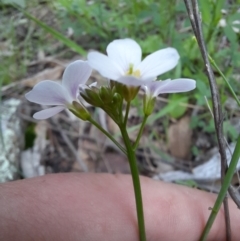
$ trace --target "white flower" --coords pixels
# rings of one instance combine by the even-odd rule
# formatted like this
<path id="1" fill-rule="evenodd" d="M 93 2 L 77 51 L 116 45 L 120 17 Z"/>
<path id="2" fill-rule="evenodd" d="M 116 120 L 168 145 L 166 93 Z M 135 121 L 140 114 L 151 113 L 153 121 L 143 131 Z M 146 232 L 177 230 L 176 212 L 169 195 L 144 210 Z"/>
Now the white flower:
<path id="1" fill-rule="evenodd" d="M 196 81 L 191 79 L 177 79 L 173 80 L 167 79 L 169 80 L 161 81 L 153 81 L 149 82 L 146 84 L 141 86 L 144 91 L 145 91 L 145 95 L 143 101 L 143 110 L 145 115 L 148 116 L 153 112 L 154 107 L 156 99 L 156 98 L 159 94 L 170 93 L 186 92 L 191 90 L 195 88 L 196 86 Z"/>
<path id="2" fill-rule="evenodd" d="M 79 85 L 84 84 L 89 78 L 91 74 L 92 70 L 87 62 L 78 60 L 68 65 L 63 74 L 62 83 L 63 84 L 59 84 L 55 82 L 50 80 L 46 80 L 39 83 L 29 92 L 25 96 L 29 101 L 43 105 L 57 105 L 55 106 L 35 113 L 33 117 L 36 119 L 46 119 L 62 111 L 63 110 L 72 106 L 72 102 L 77 100 L 79 89 Z"/>
<path id="3" fill-rule="evenodd" d="M 142 88 L 145 92 L 147 94 L 145 95 L 153 98 L 158 96 L 160 94 L 170 93 L 174 93 L 185 92 L 190 91 L 196 88 L 196 81 L 191 79 L 177 79 L 173 80 L 167 79 L 169 80 L 161 81 L 153 81 L 149 82 L 146 84 L 142 85 Z"/>
<path id="4" fill-rule="evenodd" d="M 178 52 L 173 48 L 166 48 L 155 52 L 149 55 L 141 62 L 142 52 L 140 47 L 134 40 L 130 39 L 118 39 L 120 40 L 115 40 L 108 45 L 106 49 L 108 56 L 105 55 L 98 52 L 92 52 L 88 54 L 88 60 L 89 64 L 92 68 L 97 70 L 101 75 L 105 77 L 122 83 L 127 85 L 136 86 L 140 86 L 147 81 L 155 80 L 157 76 L 162 74 L 172 69 L 177 65 L 179 58 Z M 131 76 L 133 78 L 124 78 Z"/>

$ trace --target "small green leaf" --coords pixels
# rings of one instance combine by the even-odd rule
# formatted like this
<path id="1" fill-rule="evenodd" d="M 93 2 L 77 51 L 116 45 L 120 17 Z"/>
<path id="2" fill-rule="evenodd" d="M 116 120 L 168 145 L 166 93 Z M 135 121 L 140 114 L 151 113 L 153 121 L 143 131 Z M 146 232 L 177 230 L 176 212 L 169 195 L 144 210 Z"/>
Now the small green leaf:
<path id="1" fill-rule="evenodd" d="M 32 124 L 28 125 L 28 126 L 25 132 L 25 149 L 27 149 L 33 147 L 35 138 L 36 138 L 35 128 L 35 124 Z"/>
<path id="2" fill-rule="evenodd" d="M 176 183 L 181 185 L 190 187 L 195 188 L 198 186 L 196 182 L 193 180 L 177 180 Z"/>
<path id="3" fill-rule="evenodd" d="M 199 2 L 200 6 L 202 21 L 205 23 L 209 24 L 211 20 L 212 16 L 211 8 L 208 6 L 210 5 L 209 1 L 203 0 L 205 1 L 201 1 Z"/>
<path id="4" fill-rule="evenodd" d="M 181 117 L 182 116 L 183 116 L 186 111 L 187 107 L 185 106 L 180 105 L 178 106 L 177 106 L 170 111 L 169 113 L 172 118 L 176 118 L 176 119 Z M 170 101 L 171 99 L 171 102 L 177 102 L 175 103 L 179 102 L 180 98 L 181 100 L 181 96 L 177 94 L 171 94 L 169 98 Z"/>
<path id="5" fill-rule="evenodd" d="M 225 120 L 223 124 L 224 134 L 229 136 L 229 137 L 232 141 L 236 141 L 238 136 L 238 132 L 234 126 L 227 120 L 226 122 Z"/>
<path id="6" fill-rule="evenodd" d="M 224 32 L 227 37 L 231 43 L 232 44 L 234 45 L 237 44 L 237 36 L 235 32 L 233 30 L 231 26 L 232 25 L 228 25 L 224 27 Z"/>
<path id="7" fill-rule="evenodd" d="M 138 42 L 144 52 L 142 53 L 147 54 L 148 54 L 153 52 L 162 48 L 163 45 L 161 40 L 159 36 L 160 35 L 148 35 L 146 39 L 142 40 L 138 40 Z"/>

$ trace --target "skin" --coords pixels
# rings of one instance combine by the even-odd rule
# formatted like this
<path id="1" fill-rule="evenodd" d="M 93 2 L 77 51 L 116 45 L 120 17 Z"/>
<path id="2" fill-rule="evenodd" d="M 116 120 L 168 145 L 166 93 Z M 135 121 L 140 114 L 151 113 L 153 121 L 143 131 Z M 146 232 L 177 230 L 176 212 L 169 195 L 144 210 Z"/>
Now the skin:
<path id="1" fill-rule="evenodd" d="M 134 196 L 131 177 L 127 175 L 95 174 L 53 174 L 41 177 L 7 183 L 0 185 L 0 240 L 14 240 L 21 241 L 36 240 L 55 241 L 70 240 L 97 241 L 101 240 L 108 241 L 139 241 Z M 208 208 L 213 206 L 216 195 L 177 185 L 160 182 L 145 177 L 141 177 L 147 240 L 152 241 L 160 240 L 169 241 L 175 240 L 194 241 L 199 239 L 210 212 Z M 209 234 L 208 240 L 216 240 L 221 241 L 225 240 L 225 226 L 222 208 Z M 229 199 L 232 233 L 232 241 L 239 241 L 239 235 L 240 212 L 233 202 Z"/>

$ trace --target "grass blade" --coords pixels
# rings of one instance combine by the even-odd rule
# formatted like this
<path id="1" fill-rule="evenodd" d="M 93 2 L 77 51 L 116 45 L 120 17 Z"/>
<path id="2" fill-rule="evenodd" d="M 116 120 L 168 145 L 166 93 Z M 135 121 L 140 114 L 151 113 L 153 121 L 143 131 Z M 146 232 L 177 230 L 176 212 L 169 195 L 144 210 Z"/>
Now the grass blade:
<path id="1" fill-rule="evenodd" d="M 231 93 L 233 97 L 236 101 L 239 106 L 240 106 L 240 101 L 237 96 L 230 84 L 226 77 L 225 76 L 216 63 L 213 58 L 209 55 L 208 55 L 210 62 L 217 70 L 220 75 L 221 75 L 225 82 L 228 87 L 228 88 Z"/>
<path id="2" fill-rule="evenodd" d="M 51 27 L 47 25 L 40 20 L 36 18 L 32 15 L 26 11 L 18 7 L 17 7 L 19 10 L 25 14 L 25 16 L 36 23 L 46 31 L 49 33 L 58 40 L 74 51 L 81 55 L 86 56 L 86 51 L 76 43 L 68 38 L 66 37 L 62 34 Z"/>

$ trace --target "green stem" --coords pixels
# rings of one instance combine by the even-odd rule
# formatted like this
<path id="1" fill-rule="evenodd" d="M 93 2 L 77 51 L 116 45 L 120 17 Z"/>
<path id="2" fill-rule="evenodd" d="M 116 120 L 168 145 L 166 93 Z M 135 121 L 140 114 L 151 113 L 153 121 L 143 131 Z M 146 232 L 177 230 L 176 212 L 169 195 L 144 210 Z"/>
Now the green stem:
<path id="1" fill-rule="evenodd" d="M 145 115 L 142 123 L 137 137 L 135 142 L 133 146 L 133 150 L 135 151 L 138 146 L 140 139 L 142 135 L 143 130 L 147 121 L 148 116 L 146 115 Z"/>
<path id="2" fill-rule="evenodd" d="M 217 214 L 219 211 L 223 201 L 227 193 L 228 187 L 230 186 L 232 178 L 235 172 L 236 168 L 240 155 L 240 137 L 239 135 L 234 151 L 228 170 L 225 177 L 224 176 L 223 184 L 221 188 L 216 201 L 213 208 L 212 209 L 210 216 L 205 227 L 201 236 L 200 241 L 205 241 L 217 215 Z"/>
<path id="3" fill-rule="evenodd" d="M 210 61 L 211 64 L 215 67 L 226 83 L 231 93 L 238 104 L 240 107 L 240 102 L 237 96 L 231 86 L 227 79 L 218 66 L 214 60 L 209 54 L 208 57 Z"/>
<path id="4" fill-rule="evenodd" d="M 89 121 L 90 122 L 95 126 L 102 132 L 111 140 L 113 141 L 111 142 L 115 142 L 114 143 L 123 153 L 127 155 L 127 152 L 124 147 L 119 144 L 112 136 L 110 133 L 109 133 L 97 123 L 94 119 L 90 118 Z"/>
<path id="5" fill-rule="evenodd" d="M 139 176 L 136 158 L 134 150 L 133 150 L 125 125 L 119 125 L 123 139 L 127 150 L 127 154 L 130 166 L 135 195 L 135 199 L 137 212 L 138 223 L 139 231 L 140 241 L 146 241 L 146 237 L 144 219 L 143 207 L 141 189 Z"/>
<path id="6" fill-rule="evenodd" d="M 130 106 L 131 102 L 129 102 L 131 101 L 127 102 L 126 111 L 124 121 L 124 125 L 126 128 L 128 118 L 129 110 L 130 110 Z"/>

